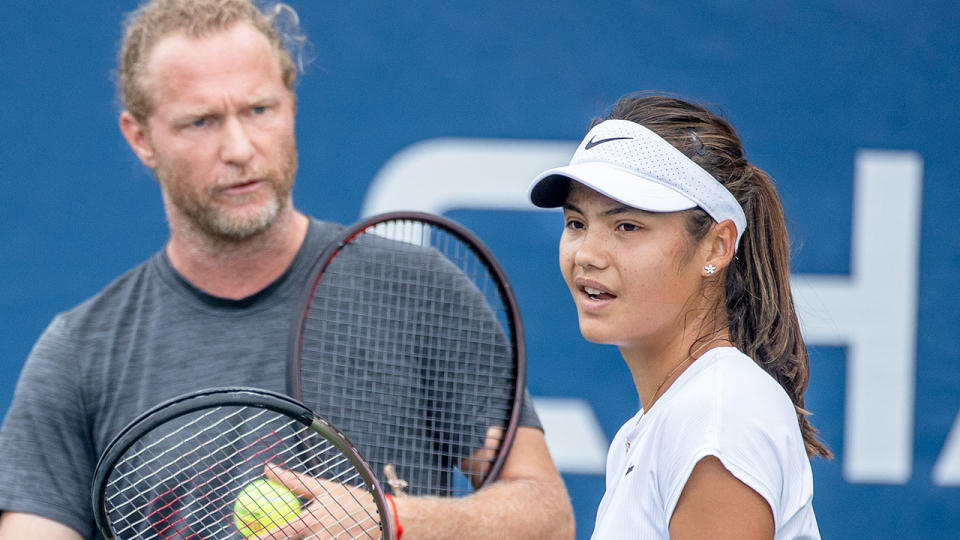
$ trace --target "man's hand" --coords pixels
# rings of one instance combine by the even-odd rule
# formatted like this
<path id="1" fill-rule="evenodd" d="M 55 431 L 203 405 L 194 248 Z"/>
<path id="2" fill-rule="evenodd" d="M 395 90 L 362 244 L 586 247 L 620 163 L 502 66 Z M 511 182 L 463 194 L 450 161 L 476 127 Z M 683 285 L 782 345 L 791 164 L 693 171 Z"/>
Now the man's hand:
<path id="1" fill-rule="evenodd" d="M 574 523 L 572 511 L 565 487 L 550 456 L 542 431 L 531 427 L 519 427 L 506 461 L 496 481 L 466 497 L 456 498 L 426 497 L 395 497 L 395 502 L 400 523 L 404 530 L 403 540 L 436 540 L 454 538 L 461 540 L 501 539 L 548 540 L 572 540 L 574 536 Z M 488 430 L 488 449 L 497 448 L 503 434 Z M 471 475 L 473 479 L 481 475 Z"/>
<path id="2" fill-rule="evenodd" d="M 338 482 L 314 477 L 268 464 L 264 469 L 266 477 L 284 486 L 306 502 L 297 517 L 280 526 L 259 532 L 257 539 L 301 539 L 354 538 L 362 536 L 361 531 L 370 531 L 375 538 L 380 526 L 380 518 L 373 496 L 363 488 L 342 484 Z"/>

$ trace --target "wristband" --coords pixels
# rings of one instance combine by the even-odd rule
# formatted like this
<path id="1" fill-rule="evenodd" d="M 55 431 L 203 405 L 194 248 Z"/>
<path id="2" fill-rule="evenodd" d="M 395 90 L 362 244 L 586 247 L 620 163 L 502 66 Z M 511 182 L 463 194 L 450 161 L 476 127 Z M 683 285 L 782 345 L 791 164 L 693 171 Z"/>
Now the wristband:
<path id="1" fill-rule="evenodd" d="M 396 529 L 396 540 L 400 540 L 402 536 L 403 532 L 403 528 L 399 521 L 397 510 L 394 500 L 391 494 L 385 494 L 385 499 L 389 502 L 392 509 L 395 527 Z"/>

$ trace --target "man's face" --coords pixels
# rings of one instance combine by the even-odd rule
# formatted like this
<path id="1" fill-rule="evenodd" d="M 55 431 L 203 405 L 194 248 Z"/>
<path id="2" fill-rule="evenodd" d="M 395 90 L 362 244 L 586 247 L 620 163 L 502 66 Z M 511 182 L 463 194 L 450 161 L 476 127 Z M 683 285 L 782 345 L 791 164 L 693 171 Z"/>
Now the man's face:
<path id="1" fill-rule="evenodd" d="M 290 203 L 290 194 L 296 170 L 294 123 L 294 98 L 284 85 L 275 52 L 265 36 L 246 23 L 239 23 L 224 31 L 199 39 L 192 39 L 178 33 L 158 41 L 148 60 L 144 85 L 152 100 L 153 109 L 144 128 L 144 151 L 137 151 L 144 163 L 153 168 L 161 187 L 172 227 L 185 221 L 204 234 L 222 240 L 241 240 L 266 230 Z"/>

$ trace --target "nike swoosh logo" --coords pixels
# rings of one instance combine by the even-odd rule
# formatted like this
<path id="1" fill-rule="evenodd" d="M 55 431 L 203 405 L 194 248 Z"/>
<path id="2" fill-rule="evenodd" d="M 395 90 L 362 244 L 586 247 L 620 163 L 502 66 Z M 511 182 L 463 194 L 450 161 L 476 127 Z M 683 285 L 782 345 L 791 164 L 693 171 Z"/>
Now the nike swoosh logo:
<path id="1" fill-rule="evenodd" d="M 615 137 L 597 140 L 595 140 L 595 134 L 587 143 L 584 147 L 585 150 L 588 150 L 598 145 L 608 142 L 617 140 L 621 140 L 632 139 L 632 137 Z"/>

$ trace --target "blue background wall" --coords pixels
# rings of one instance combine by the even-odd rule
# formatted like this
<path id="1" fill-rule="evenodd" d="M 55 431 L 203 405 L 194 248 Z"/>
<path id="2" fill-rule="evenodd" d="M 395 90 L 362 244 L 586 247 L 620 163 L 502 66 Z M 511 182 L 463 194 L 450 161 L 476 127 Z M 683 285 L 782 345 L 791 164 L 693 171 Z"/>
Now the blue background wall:
<path id="1" fill-rule="evenodd" d="M 310 214 L 343 222 L 355 221 L 370 181 L 389 158 L 410 144 L 436 137 L 578 140 L 592 117 L 602 114 L 622 93 L 653 88 L 717 105 L 739 129 L 750 157 L 779 181 L 795 246 L 794 272 L 845 275 L 850 269 L 854 153 L 863 148 L 914 150 L 924 160 L 916 349 L 916 395 L 890 399 L 915 399 L 912 470 L 906 484 L 855 483 L 844 480 L 845 349 L 814 346 L 807 404 L 838 460 L 814 462 L 817 513 L 825 538 L 960 538 L 960 488 L 933 484 L 931 474 L 960 408 L 960 246 L 955 215 L 960 204 L 958 134 L 960 122 L 960 11 L 955 2 L 835 1 L 780 2 L 714 1 L 695 3 L 666 1 L 548 2 L 333 2 L 316 0 L 295 2 L 316 57 L 299 84 L 300 171 L 294 200 Z M 136 2 L 65 2 L 0 3 L 0 375 L 0 414 L 7 408 L 22 361 L 52 315 L 83 300 L 162 246 L 167 232 L 158 190 L 121 139 L 110 73 L 120 38 L 120 19 Z M 449 212 L 488 241 L 517 287 L 528 328 L 530 387 L 534 395 L 580 397 L 590 401 L 607 437 L 637 408 L 634 390 L 615 350 L 584 343 L 553 260 L 560 219 L 553 213 L 462 210 Z M 577 513 L 580 538 L 588 538 L 603 485 L 601 476 L 565 474 Z"/>

